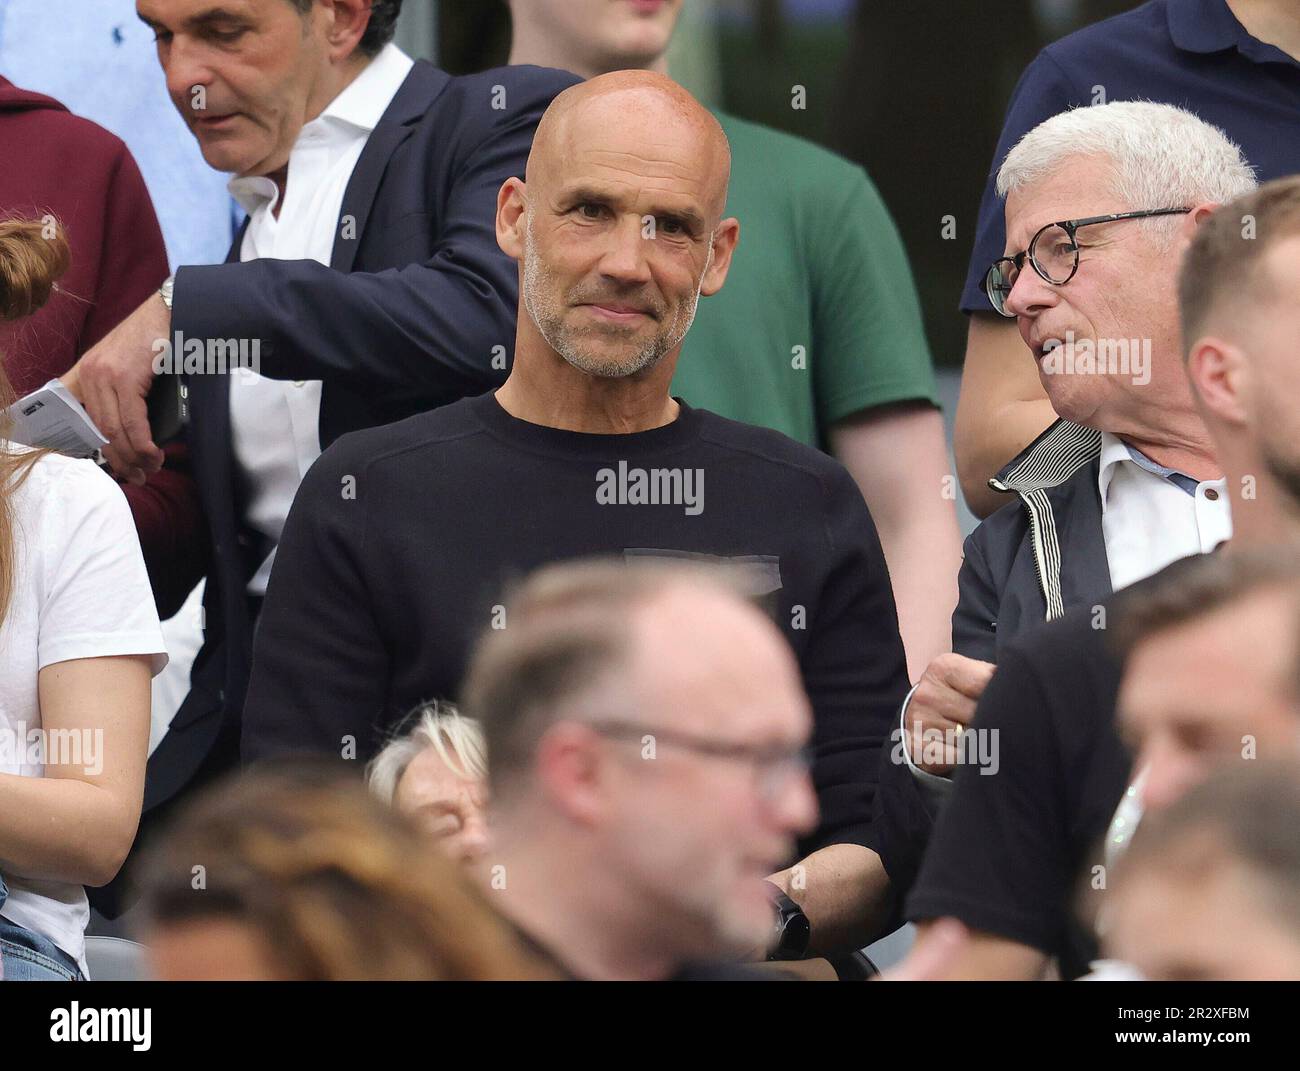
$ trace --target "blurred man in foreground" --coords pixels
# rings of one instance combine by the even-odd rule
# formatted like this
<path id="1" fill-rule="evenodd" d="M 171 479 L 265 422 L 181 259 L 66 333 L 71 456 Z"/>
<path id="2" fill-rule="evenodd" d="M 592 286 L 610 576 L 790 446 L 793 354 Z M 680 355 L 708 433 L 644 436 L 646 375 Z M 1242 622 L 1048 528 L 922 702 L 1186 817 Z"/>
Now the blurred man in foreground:
<path id="1" fill-rule="evenodd" d="M 1107 948 L 1112 955 L 1136 967 L 1146 979 L 1178 981 L 1300 981 L 1300 767 L 1294 763 L 1223 770 L 1159 814 L 1146 818 L 1118 872 L 1108 906 Z"/>
<path id="2" fill-rule="evenodd" d="M 484 725 L 491 761 L 493 849 L 487 854 L 485 879 L 500 910 L 568 976 L 587 979 L 668 979 L 703 961 L 740 958 L 772 943 L 772 889 L 765 881 L 817 819 L 805 752 L 812 730 L 811 710 L 787 643 L 761 611 L 697 566 L 604 562 L 550 567 L 534 575 L 506 605 L 509 629 L 487 631 L 470 668 L 465 705 Z"/>
<path id="3" fill-rule="evenodd" d="M 1142 807 L 1155 810 L 1168 806 L 1215 768 L 1234 763 L 1300 758 L 1300 548 L 1276 547 L 1197 559 L 1117 612 L 1113 636 L 1126 661 L 1118 702 L 1119 727 L 1134 753 Z"/>

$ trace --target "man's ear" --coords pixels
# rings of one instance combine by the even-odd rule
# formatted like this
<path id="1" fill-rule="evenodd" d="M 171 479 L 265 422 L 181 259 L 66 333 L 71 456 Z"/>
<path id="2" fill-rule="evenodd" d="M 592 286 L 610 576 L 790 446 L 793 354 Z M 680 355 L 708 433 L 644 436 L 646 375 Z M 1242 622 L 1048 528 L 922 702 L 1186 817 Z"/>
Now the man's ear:
<path id="1" fill-rule="evenodd" d="M 1204 336 L 1194 341 L 1189 350 L 1187 361 L 1187 373 L 1194 392 L 1208 412 L 1221 421 L 1238 426 L 1244 425 L 1249 420 L 1244 400 L 1249 384 L 1251 370 L 1242 350 L 1216 336 Z"/>
<path id="2" fill-rule="evenodd" d="M 1220 206 L 1217 202 L 1203 202 L 1196 205 L 1183 217 L 1182 230 L 1184 238 L 1189 242 L 1195 232 L 1196 228 L 1206 221 Z"/>
<path id="3" fill-rule="evenodd" d="M 606 809 L 606 779 L 598 735 L 587 726 L 572 722 L 560 722 L 550 727 L 539 740 L 536 753 L 535 772 L 538 787 L 554 809 L 578 825 L 589 828 L 599 824 Z"/>
<path id="4" fill-rule="evenodd" d="M 527 222 L 527 187 L 523 180 L 512 176 L 505 181 L 499 190 L 495 223 L 498 246 L 515 261 L 523 261 Z"/>
<path id="5" fill-rule="evenodd" d="M 713 232 L 713 253 L 711 261 L 703 277 L 700 293 L 704 296 L 711 296 L 721 290 L 727 276 L 732 258 L 739 238 L 739 221 L 733 217 L 722 220 Z"/>
<path id="6" fill-rule="evenodd" d="M 371 10 L 371 0 L 324 0 L 323 5 L 329 22 L 326 32 L 326 38 L 330 59 L 335 62 L 341 62 L 355 58 L 360 58 L 359 45 L 369 25 Z M 322 5 L 319 1 L 315 6 L 319 10 Z"/>

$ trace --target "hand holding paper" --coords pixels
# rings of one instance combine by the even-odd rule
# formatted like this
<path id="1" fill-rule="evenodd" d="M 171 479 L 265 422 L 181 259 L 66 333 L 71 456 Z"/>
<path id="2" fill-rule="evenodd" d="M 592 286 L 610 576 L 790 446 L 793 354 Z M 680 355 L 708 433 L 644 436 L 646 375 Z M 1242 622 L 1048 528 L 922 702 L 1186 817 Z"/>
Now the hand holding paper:
<path id="1" fill-rule="evenodd" d="M 154 378 L 153 360 L 156 340 L 166 338 L 170 325 L 170 313 L 160 297 L 154 294 L 107 335 L 59 379 L 83 403 L 91 419 L 108 440 L 103 452 L 116 473 L 135 485 L 143 484 L 147 475 L 159 471 L 163 462 L 163 451 L 154 443 L 148 421 L 146 400 Z"/>
<path id="2" fill-rule="evenodd" d="M 109 442 L 100 432 L 79 402 L 59 379 L 53 380 L 14 403 L 6 412 L 14 427 L 10 437 L 13 442 L 34 447 L 49 448 L 73 457 L 89 457 Z"/>

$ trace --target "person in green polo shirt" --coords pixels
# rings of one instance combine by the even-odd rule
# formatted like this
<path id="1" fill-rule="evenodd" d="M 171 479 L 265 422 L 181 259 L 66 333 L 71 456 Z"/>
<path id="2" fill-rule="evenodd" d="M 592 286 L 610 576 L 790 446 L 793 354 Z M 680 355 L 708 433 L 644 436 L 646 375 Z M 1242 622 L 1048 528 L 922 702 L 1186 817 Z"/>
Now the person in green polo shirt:
<path id="1" fill-rule="evenodd" d="M 915 681 L 934 656 L 949 650 L 961 543 L 932 366 L 911 270 L 898 232 L 877 191 L 861 168 L 802 139 L 715 111 L 731 144 L 732 166 L 726 214 L 740 220 L 740 242 L 723 290 L 701 302 L 673 381 L 673 392 L 695 406 L 734 419 L 772 428 L 835 455 L 855 477 L 878 529 L 890 572 L 911 676 Z M 640 68 L 667 73 L 666 52 L 683 0 L 636 4 L 593 0 L 508 0 L 514 25 L 510 62 L 555 66 L 589 77 L 617 69 Z"/>

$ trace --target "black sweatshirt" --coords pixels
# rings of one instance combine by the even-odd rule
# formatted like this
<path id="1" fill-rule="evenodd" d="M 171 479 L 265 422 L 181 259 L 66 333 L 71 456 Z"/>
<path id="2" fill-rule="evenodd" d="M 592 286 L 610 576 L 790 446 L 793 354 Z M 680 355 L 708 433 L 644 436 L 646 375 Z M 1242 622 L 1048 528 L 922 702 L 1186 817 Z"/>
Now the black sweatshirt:
<path id="1" fill-rule="evenodd" d="M 822 822 L 801 852 L 836 843 L 867 844 L 879 756 L 908 684 L 890 581 L 875 527 L 853 479 L 837 461 L 771 430 L 741 424 L 686 405 L 670 425 L 637 434 L 588 434 L 539 426 L 512 417 L 487 393 L 393 424 L 342 436 L 308 472 L 285 524 L 258 630 L 241 739 L 245 761 L 296 751 L 345 753 L 354 738 L 356 759 L 368 759 L 392 725 L 420 701 L 457 696 L 475 638 L 498 622 L 505 589 L 543 563 L 593 556 L 707 556 L 739 561 L 797 655 L 815 713 L 813 774 Z"/>

